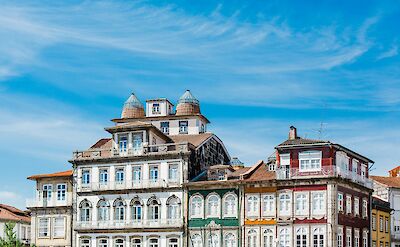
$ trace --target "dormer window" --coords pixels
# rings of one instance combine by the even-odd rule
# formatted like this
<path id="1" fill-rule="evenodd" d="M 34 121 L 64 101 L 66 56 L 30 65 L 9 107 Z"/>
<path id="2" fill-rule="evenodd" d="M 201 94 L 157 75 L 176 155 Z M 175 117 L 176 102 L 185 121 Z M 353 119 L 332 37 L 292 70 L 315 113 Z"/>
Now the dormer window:
<path id="1" fill-rule="evenodd" d="M 179 133 L 182 134 L 187 134 L 188 132 L 188 121 L 179 121 Z"/>
<path id="2" fill-rule="evenodd" d="M 154 103 L 152 106 L 152 114 L 160 114 L 160 104 L 158 103 Z"/>
<path id="3" fill-rule="evenodd" d="M 163 133 L 168 135 L 169 133 L 169 122 L 161 122 L 161 130 Z"/>
<path id="4" fill-rule="evenodd" d="M 320 151 L 307 151 L 299 153 L 300 172 L 314 171 L 319 171 L 321 170 L 321 166 L 322 152 Z"/>
<path id="5" fill-rule="evenodd" d="M 122 152 L 127 152 L 127 136 L 125 135 L 121 135 L 123 136 L 119 136 L 119 151 Z"/>

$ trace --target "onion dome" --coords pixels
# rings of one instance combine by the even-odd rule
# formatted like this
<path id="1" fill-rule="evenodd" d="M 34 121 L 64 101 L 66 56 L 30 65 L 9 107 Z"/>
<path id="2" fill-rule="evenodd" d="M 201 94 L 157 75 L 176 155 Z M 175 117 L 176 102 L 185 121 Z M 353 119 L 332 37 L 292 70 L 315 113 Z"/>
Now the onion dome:
<path id="1" fill-rule="evenodd" d="M 200 108 L 199 101 L 191 94 L 190 90 L 186 90 L 186 92 L 182 95 L 178 101 L 178 104 L 176 108 L 176 115 L 189 115 L 200 114 Z"/>
<path id="2" fill-rule="evenodd" d="M 135 95 L 135 94 L 132 93 L 130 97 L 126 100 L 124 104 L 122 113 L 121 118 L 142 118 L 145 116 L 144 109 L 143 105 Z"/>

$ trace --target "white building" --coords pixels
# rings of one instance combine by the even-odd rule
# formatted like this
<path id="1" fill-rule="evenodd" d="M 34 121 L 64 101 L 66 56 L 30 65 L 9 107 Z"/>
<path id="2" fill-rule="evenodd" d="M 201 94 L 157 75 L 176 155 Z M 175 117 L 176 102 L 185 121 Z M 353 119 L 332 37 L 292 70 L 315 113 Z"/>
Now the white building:
<path id="1" fill-rule="evenodd" d="M 0 238 L 4 239 L 6 237 L 5 235 L 6 225 L 4 224 L 11 222 L 15 224 L 14 229 L 13 229 L 15 233 L 17 238 L 23 243 L 29 245 L 30 243 L 30 218 L 28 212 L 20 210 L 14 207 L 4 204 L 0 204 Z"/>
<path id="2" fill-rule="evenodd" d="M 68 171 L 49 174 L 45 174 L 30 176 L 28 179 L 36 181 L 36 189 L 35 198 L 27 200 L 27 207 L 31 212 L 32 215 L 31 220 L 32 229 L 31 236 L 32 243 L 38 247 L 53 247 L 62 246 L 64 247 L 71 246 L 72 234 L 72 204 L 73 200 L 72 171 Z"/>
<path id="3" fill-rule="evenodd" d="M 183 184 L 198 175 L 210 165 L 229 162 L 229 156 L 221 140 L 213 134 L 206 132 L 209 120 L 200 113 L 200 104 L 188 90 L 180 99 L 175 113 L 172 103 L 166 99 L 146 100 L 146 110 L 133 93 L 124 104 L 121 118 L 112 120 L 116 125 L 105 129 L 112 137 L 101 139 L 88 150 L 75 152 L 71 162 L 74 168 L 75 191 L 74 222 L 73 226 L 74 232 L 73 246 L 89 247 L 126 247 L 167 247 L 184 246 L 185 240 L 184 232 L 187 195 L 184 191 Z"/>

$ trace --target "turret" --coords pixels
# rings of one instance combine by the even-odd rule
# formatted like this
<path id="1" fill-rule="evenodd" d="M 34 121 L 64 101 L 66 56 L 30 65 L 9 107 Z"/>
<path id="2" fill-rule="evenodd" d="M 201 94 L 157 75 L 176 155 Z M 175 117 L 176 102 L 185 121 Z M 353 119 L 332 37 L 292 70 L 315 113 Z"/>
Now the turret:
<path id="1" fill-rule="evenodd" d="M 200 108 L 199 101 L 191 94 L 190 90 L 186 90 L 186 92 L 182 95 L 178 101 L 178 104 L 176 108 L 176 114 L 177 116 L 188 115 L 193 115 L 200 114 Z"/>
<path id="2" fill-rule="evenodd" d="M 144 118 L 145 116 L 144 109 L 143 105 L 135 95 L 133 92 L 129 98 L 128 98 L 124 104 L 121 116 L 121 118 Z"/>

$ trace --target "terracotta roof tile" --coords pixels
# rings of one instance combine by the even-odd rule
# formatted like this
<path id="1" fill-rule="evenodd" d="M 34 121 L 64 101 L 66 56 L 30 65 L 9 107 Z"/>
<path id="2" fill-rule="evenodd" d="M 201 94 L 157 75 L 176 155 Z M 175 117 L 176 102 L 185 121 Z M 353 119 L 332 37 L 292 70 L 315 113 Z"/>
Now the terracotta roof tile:
<path id="1" fill-rule="evenodd" d="M 90 147 L 90 149 L 95 149 L 107 147 L 111 147 L 111 140 L 113 139 L 109 138 L 103 138 L 99 140 L 95 143 L 95 144 Z"/>
<path id="2" fill-rule="evenodd" d="M 62 177 L 72 177 L 73 173 L 73 171 L 71 170 L 67 170 L 69 171 L 57 172 L 58 173 L 44 174 L 33 175 L 29 177 L 27 179 L 34 180 L 45 178 Z"/>
<path id="3" fill-rule="evenodd" d="M 250 167 L 242 167 L 235 171 L 230 174 L 229 177 L 238 177 L 246 172 L 250 169 L 252 168 Z"/>
<path id="4" fill-rule="evenodd" d="M 203 134 L 189 135 L 174 135 L 168 136 L 176 143 L 188 142 L 190 143 L 196 147 L 200 146 L 203 143 L 208 139 L 215 135 L 212 133 L 201 133 Z"/>
<path id="5" fill-rule="evenodd" d="M 21 222 L 30 223 L 30 221 L 31 221 L 29 216 L 28 213 L 11 206 L 3 204 L 0 204 L 0 220 L 7 221 Z"/>
<path id="6" fill-rule="evenodd" d="M 392 177 L 374 176 L 370 176 L 371 179 L 375 180 L 375 181 L 385 185 L 389 187 L 396 188 L 400 188 L 400 177 Z"/>
<path id="7" fill-rule="evenodd" d="M 278 145 L 278 147 L 290 146 L 295 145 L 299 145 L 316 144 L 326 144 L 330 143 L 329 141 L 317 140 L 312 139 L 308 139 L 297 137 L 299 138 L 293 139 L 289 139 Z"/>

